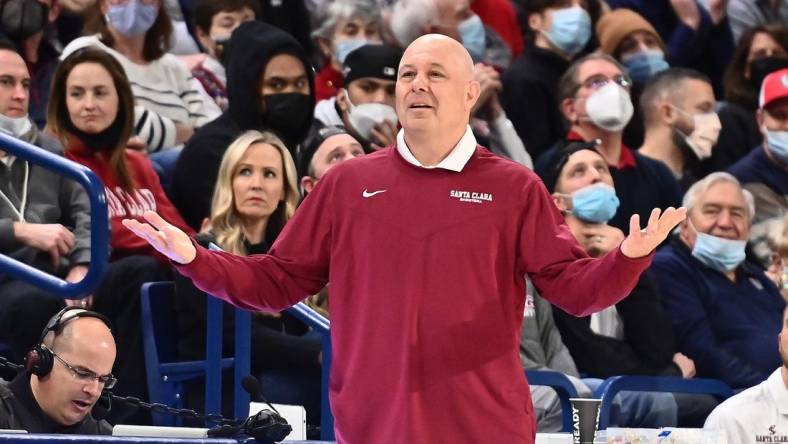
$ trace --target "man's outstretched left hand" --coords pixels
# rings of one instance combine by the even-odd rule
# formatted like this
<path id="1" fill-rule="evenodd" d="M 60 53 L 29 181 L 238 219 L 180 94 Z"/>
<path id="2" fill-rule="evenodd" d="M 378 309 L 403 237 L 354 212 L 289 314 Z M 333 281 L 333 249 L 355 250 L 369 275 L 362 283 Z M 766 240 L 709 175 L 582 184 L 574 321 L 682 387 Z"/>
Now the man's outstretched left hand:
<path id="1" fill-rule="evenodd" d="M 625 238 L 620 247 L 622 253 L 629 258 L 640 258 L 648 255 L 659 245 L 663 242 L 675 227 L 677 225 L 686 218 L 686 209 L 682 207 L 677 209 L 670 207 L 663 212 L 659 209 L 655 208 L 650 215 L 647 227 L 641 230 L 640 225 L 639 215 L 633 215 L 630 220 L 630 230 L 629 235 Z"/>

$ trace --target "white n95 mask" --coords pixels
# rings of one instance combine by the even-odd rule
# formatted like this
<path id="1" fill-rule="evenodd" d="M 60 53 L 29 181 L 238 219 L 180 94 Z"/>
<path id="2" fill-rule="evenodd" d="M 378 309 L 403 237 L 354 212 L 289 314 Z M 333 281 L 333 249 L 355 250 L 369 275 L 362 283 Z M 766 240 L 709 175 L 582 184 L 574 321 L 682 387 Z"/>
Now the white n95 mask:
<path id="1" fill-rule="evenodd" d="M 627 125 L 631 118 L 634 110 L 629 94 L 625 89 L 613 82 L 610 82 L 590 95 L 586 100 L 586 111 L 590 120 L 599 128 L 612 132 L 620 131 Z"/>
<path id="2" fill-rule="evenodd" d="M 357 133 L 367 141 L 371 141 L 373 137 L 372 132 L 374 127 L 386 120 L 396 126 L 398 122 L 398 118 L 395 110 L 391 106 L 380 103 L 366 103 L 358 105 L 353 105 L 346 91 L 346 97 L 349 105 L 348 116 L 351 124 Z"/>

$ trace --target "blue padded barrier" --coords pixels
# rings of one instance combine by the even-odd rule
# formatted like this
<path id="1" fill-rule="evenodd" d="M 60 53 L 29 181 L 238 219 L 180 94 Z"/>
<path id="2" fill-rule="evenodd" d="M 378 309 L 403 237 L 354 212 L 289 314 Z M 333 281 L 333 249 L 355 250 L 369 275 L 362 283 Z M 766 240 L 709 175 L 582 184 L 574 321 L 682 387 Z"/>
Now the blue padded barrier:
<path id="1" fill-rule="evenodd" d="M 525 370 L 527 380 L 531 386 L 537 385 L 544 386 L 548 386 L 554 389 L 558 394 L 562 410 L 562 429 L 565 433 L 571 431 L 572 425 L 572 419 L 570 398 L 578 397 L 576 389 L 567 376 L 562 373 L 553 371 L 533 370 Z"/>
<path id="2" fill-rule="evenodd" d="M 697 394 L 706 394 L 714 396 L 720 401 L 724 400 L 733 395 L 733 390 L 726 384 L 720 380 L 698 378 L 686 379 L 679 377 L 633 376 L 615 376 L 607 379 L 597 389 L 594 396 L 602 400 L 600 411 L 599 429 L 603 430 L 607 428 L 610 418 L 610 410 L 614 399 L 618 392 L 623 391 L 670 392 Z"/>

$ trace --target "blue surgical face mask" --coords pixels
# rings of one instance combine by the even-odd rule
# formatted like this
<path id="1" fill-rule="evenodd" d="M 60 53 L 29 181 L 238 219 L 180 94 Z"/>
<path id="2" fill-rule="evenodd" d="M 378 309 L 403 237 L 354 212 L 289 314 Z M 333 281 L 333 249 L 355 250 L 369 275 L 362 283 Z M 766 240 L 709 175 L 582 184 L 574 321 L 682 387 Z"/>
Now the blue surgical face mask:
<path id="1" fill-rule="evenodd" d="M 110 5 L 106 17 L 107 22 L 120 33 L 127 37 L 134 37 L 144 35 L 153 25 L 157 18 L 159 7 L 155 4 L 144 4 L 139 0 L 128 0 L 128 3 L 114 5 Z"/>
<path id="2" fill-rule="evenodd" d="M 348 40 L 343 40 L 335 43 L 335 56 L 337 60 L 340 64 L 344 65 L 346 59 L 349 54 L 353 51 L 369 43 L 366 39 L 352 39 Z"/>
<path id="3" fill-rule="evenodd" d="M 581 188 L 571 194 L 572 206 L 571 212 L 577 218 L 584 221 L 596 223 L 605 223 L 614 217 L 619 206 L 620 202 L 613 187 L 603 183 L 598 183 Z"/>
<path id="4" fill-rule="evenodd" d="M 581 7 L 577 6 L 553 11 L 551 29 L 544 34 L 547 39 L 562 52 L 568 55 L 575 55 L 583 49 L 591 37 L 591 20 L 589 14 Z"/>
<path id="5" fill-rule="evenodd" d="M 669 68 L 669 64 L 665 61 L 664 54 L 661 50 L 646 50 L 631 55 L 621 60 L 622 64 L 626 67 L 630 78 L 636 83 L 643 84 L 655 74 L 665 70 Z"/>
<path id="6" fill-rule="evenodd" d="M 767 130 L 767 143 L 769 151 L 781 162 L 788 165 L 788 131 L 773 131 Z"/>
<path id="7" fill-rule="evenodd" d="M 481 61 L 483 59 L 486 43 L 484 26 L 479 16 L 474 14 L 460 23 L 458 29 L 463 45 L 470 54 L 475 62 Z"/>
<path id="8" fill-rule="evenodd" d="M 692 256 L 711 268 L 724 273 L 733 270 L 744 261 L 746 255 L 745 252 L 746 240 L 733 240 L 719 237 L 704 233 L 697 232 L 695 243 L 692 252 Z"/>

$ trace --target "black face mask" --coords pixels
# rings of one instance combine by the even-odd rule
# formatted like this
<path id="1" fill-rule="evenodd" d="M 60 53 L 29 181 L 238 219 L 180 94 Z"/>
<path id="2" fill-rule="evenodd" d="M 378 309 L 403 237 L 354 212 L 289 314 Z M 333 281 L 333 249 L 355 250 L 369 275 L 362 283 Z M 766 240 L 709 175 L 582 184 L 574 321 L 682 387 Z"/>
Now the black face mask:
<path id="1" fill-rule="evenodd" d="M 771 73 L 784 68 L 788 68 L 788 58 L 780 57 L 764 57 L 752 61 L 749 66 L 750 74 L 750 85 L 756 92 L 760 90 L 761 84 L 766 76 Z"/>
<path id="2" fill-rule="evenodd" d="M 0 29 L 9 37 L 15 40 L 20 41 L 25 39 L 44 29 L 48 19 L 49 8 L 45 5 L 36 0 L 0 0 Z"/>
<path id="3" fill-rule="evenodd" d="M 308 129 L 308 125 L 312 118 L 313 112 L 313 105 L 311 95 L 296 93 L 282 93 L 262 96 L 263 108 L 263 117 L 265 124 L 285 137 L 289 143 L 297 143 L 305 136 Z M 304 134 L 297 133 L 304 130 Z"/>
<path id="4" fill-rule="evenodd" d="M 77 128 L 73 124 L 70 119 L 66 119 L 65 123 L 65 127 L 68 132 L 80 139 L 88 149 L 95 153 L 103 152 L 110 153 L 116 149 L 120 143 L 120 135 L 125 118 L 123 110 L 119 110 L 114 122 L 109 127 L 98 133 L 87 133 Z"/>

